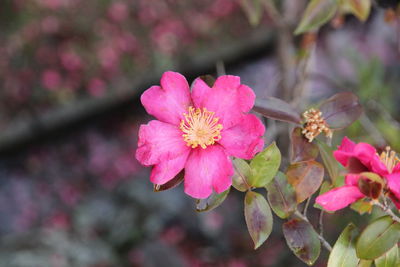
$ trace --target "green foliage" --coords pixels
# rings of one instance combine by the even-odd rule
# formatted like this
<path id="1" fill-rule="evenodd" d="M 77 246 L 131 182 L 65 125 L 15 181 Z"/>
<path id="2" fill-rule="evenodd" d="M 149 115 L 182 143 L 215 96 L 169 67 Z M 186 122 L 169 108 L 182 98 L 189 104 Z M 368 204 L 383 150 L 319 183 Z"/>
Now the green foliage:
<path id="1" fill-rule="evenodd" d="M 337 11 L 338 5 L 336 0 L 311 0 L 308 5 L 296 30 L 295 29 L 295 34 L 302 34 L 302 33 L 316 30 L 323 25 L 332 19 Z"/>
<path id="2" fill-rule="evenodd" d="M 369 224 L 361 234 L 357 242 L 356 249 L 358 257 L 362 259 L 371 260 L 375 259 L 381 256 L 388 251 L 399 241 L 400 235 L 400 225 L 392 220 L 390 216 L 381 217 Z"/>
<path id="3" fill-rule="evenodd" d="M 357 257 L 355 248 L 356 240 L 359 234 L 358 230 L 355 225 L 351 223 L 345 228 L 334 245 L 333 249 L 330 254 L 327 267 L 357 267 L 359 260 Z"/>
<path id="4" fill-rule="evenodd" d="M 251 175 L 248 180 L 248 184 L 254 187 L 264 187 L 273 179 L 277 172 L 281 163 L 281 154 L 279 149 L 274 142 L 254 157 L 250 163 L 251 171 Z"/>
<path id="5" fill-rule="evenodd" d="M 371 0 L 340 0 L 340 5 L 341 13 L 344 14 L 348 14 L 346 13 L 352 14 L 357 17 L 360 21 L 366 21 L 368 18 L 370 14 L 371 10 L 371 4 L 372 6 Z"/>
<path id="6" fill-rule="evenodd" d="M 375 263 L 376 267 L 398 267 L 400 264 L 399 253 L 399 249 L 397 243 L 395 246 L 383 255 L 375 260 Z"/>

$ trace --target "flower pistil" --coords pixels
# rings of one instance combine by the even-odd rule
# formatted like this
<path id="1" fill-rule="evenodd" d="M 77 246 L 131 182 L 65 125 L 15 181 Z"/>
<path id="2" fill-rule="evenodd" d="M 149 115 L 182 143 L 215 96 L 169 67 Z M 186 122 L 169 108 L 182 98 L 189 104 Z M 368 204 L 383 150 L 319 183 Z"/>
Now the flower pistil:
<path id="1" fill-rule="evenodd" d="M 386 166 L 389 173 L 392 173 L 393 169 L 396 165 L 396 164 L 400 162 L 400 160 L 397 156 L 395 151 L 392 151 L 390 147 L 388 145 L 383 152 L 379 155 L 381 162 Z"/>
<path id="2" fill-rule="evenodd" d="M 184 140 L 187 144 L 187 146 L 191 146 L 193 148 L 200 146 L 204 149 L 208 146 L 213 144 L 221 139 L 221 131 L 223 128 L 222 124 L 218 123 L 219 118 L 214 116 L 215 113 L 204 108 L 195 108 L 191 106 L 188 109 L 188 113 L 183 114 L 185 118 L 180 124 L 180 128 L 184 134 L 182 135 Z"/>
<path id="3" fill-rule="evenodd" d="M 322 115 L 322 112 L 316 109 L 312 108 L 311 109 L 306 111 L 302 114 L 305 119 L 305 124 L 302 132 L 309 142 L 312 142 L 314 138 L 318 136 L 321 132 L 324 132 L 327 137 L 331 138 L 333 133 L 331 129 L 329 127 Z"/>

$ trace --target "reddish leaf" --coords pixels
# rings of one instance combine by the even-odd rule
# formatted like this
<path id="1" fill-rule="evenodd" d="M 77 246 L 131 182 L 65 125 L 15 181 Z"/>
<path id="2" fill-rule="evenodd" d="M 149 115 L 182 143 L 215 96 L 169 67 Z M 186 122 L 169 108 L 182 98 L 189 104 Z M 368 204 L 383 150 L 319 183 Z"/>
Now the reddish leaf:
<path id="1" fill-rule="evenodd" d="M 297 206 L 296 197 L 295 191 L 293 187 L 288 183 L 287 178 L 282 172 L 278 172 L 273 181 L 270 182 L 266 187 L 268 193 L 267 197 L 270 204 L 272 208 L 276 215 L 283 219 L 286 218 L 295 211 Z"/>
<path id="2" fill-rule="evenodd" d="M 233 165 L 235 172 L 232 178 L 232 186 L 236 189 L 242 192 L 246 192 L 251 186 L 249 185 L 248 180 L 251 175 L 251 169 L 248 163 L 244 160 L 239 158 L 235 158 L 233 161 Z"/>
<path id="3" fill-rule="evenodd" d="M 252 191 L 249 191 L 246 193 L 244 205 L 245 204 L 244 210 L 245 214 L 245 218 L 248 230 L 253 241 L 256 249 L 264 243 L 269 236 L 272 230 L 273 221 L 273 217 L 269 206 L 267 202 L 264 197 L 260 194 Z"/>
<path id="4" fill-rule="evenodd" d="M 317 191 L 321 184 L 323 179 L 324 174 L 324 170 L 323 166 L 319 163 L 315 161 L 311 160 L 312 161 L 301 162 L 290 165 L 287 170 L 286 174 L 288 178 L 288 182 L 295 188 L 297 198 L 297 202 L 300 203 L 308 198 Z"/>
<path id="5" fill-rule="evenodd" d="M 361 116 L 362 112 L 362 107 L 357 96 L 352 93 L 348 92 L 340 93 L 333 96 L 321 104 L 320 108 L 319 108 L 322 113 L 322 115 L 325 120 L 330 128 L 334 130 L 339 130 L 345 128 L 349 126 Z"/>
<path id="6" fill-rule="evenodd" d="M 277 98 L 270 97 L 263 99 L 257 99 L 253 110 L 259 113 L 265 117 L 273 119 L 278 120 L 300 124 L 301 120 L 299 113 L 286 102 Z"/>
<path id="7" fill-rule="evenodd" d="M 183 181 L 184 177 L 184 171 L 182 170 L 178 175 L 173 178 L 173 179 L 162 185 L 154 185 L 153 190 L 154 188 L 154 192 L 159 192 L 167 190 L 174 188 L 180 184 Z"/>
<path id="8" fill-rule="evenodd" d="M 291 136 L 291 163 L 295 162 L 306 161 L 315 159 L 318 155 L 319 151 L 319 149 L 317 145 L 313 143 L 310 143 L 304 136 L 302 132 L 302 128 L 298 127 L 297 127 L 293 129 Z"/>
<path id="9" fill-rule="evenodd" d="M 289 247 L 297 257 L 307 264 L 312 266 L 318 258 L 320 253 L 321 245 L 317 234 L 313 228 L 308 222 L 298 219 L 293 219 L 283 224 L 283 233 L 285 237 L 287 243 Z"/>

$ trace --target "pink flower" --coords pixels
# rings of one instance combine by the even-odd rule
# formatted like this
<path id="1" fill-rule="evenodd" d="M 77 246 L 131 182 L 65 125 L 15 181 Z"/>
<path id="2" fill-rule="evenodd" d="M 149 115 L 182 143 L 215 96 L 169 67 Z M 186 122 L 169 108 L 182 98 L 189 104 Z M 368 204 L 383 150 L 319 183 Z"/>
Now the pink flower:
<path id="1" fill-rule="evenodd" d="M 334 151 L 334 156 L 349 172 L 346 176 L 345 181 L 345 185 L 340 187 L 335 188 L 317 197 L 316 202 L 327 210 L 334 211 L 341 209 L 362 198 L 367 197 L 359 189 L 358 184 L 360 177 L 360 173 L 365 172 L 372 172 L 384 178 L 390 197 L 399 209 L 400 207 L 400 164 L 395 152 L 390 150 L 389 148 L 379 156 L 375 148 L 369 144 L 365 143 L 360 143 L 356 144 L 346 137 L 342 141 L 342 142 L 337 151 Z"/>
<path id="2" fill-rule="evenodd" d="M 160 185 L 164 184 L 176 176 L 181 170 L 185 169 L 184 184 L 185 192 L 195 198 L 206 198 L 212 193 L 213 189 L 218 193 L 225 191 L 231 186 L 231 177 L 234 172 L 230 156 L 246 159 L 251 159 L 258 152 L 262 150 L 264 142 L 261 137 L 265 133 L 265 128 L 259 119 L 253 114 L 247 114 L 254 105 L 255 95 L 251 88 L 240 84 L 240 77 L 227 75 L 219 77 L 211 89 L 200 77 L 194 81 L 190 91 L 188 83 L 181 74 L 174 72 L 165 72 L 161 79 L 161 86 L 154 86 L 145 91 L 141 97 L 141 101 L 147 112 L 158 119 L 150 121 L 147 125 L 141 125 L 139 132 L 138 148 L 136 152 L 136 158 L 142 165 L 153 166 L 150 178 L 152 183 Z"/>
<path id="3" fill-rule="evenodd" d="M 45 70 L 42 74 L 41 80 L 42 84 L 46 89 L 51 90 L 55 90 L 60 87 L 61 83 L 61 76 L 56 70 L 48 69 L 49 70 Z"/>

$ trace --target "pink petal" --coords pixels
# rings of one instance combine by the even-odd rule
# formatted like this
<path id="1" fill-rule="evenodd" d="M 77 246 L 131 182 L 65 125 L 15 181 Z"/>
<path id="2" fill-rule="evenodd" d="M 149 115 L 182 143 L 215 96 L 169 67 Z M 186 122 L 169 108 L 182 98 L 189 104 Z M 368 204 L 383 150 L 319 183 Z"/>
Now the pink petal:
<path id="1" fill-rule="evenodd" d="M 371 163 L 370 161 L 372 171 L 382 176 L 389 174 L 388 170 L 386 166 L 380 159 L 378 155 L 377 155 L 371 159 Z"/>
<path id="2" fill-rule="evenodd" d="M 346 152 L 352 152 L 354 149 L 356 145 L 353 141 L 346 136 L 345 136 L 342 141 L 341 145 L 337 148 L 340 150 Z"/>
<path id="3" fill-rule="evenodd" d="M 183 139 L 181 130 L 176 126 L 155 120 L 151 120 L 147 125 L 141 125 L 139 131 L 138 149 L 136 151 L 136 159 L 142 164 L 147 166 L 157 164 L 162 161 L 174 159 L 178 156 L 183 154 L 191 149 L 186 144 Z"/>
<path id="4" fill-rule="evenodd" d="M 224 75 L 219 77 L 218 77 L 214 84 L 213 88 L 236 88 L 240 86 L 240 77 L 238 76 L 228 75 Z"/>
<path id="5" fill-rule="evenodd" d="M 196 107 L 205 107 L 209 110 L 215 112 L 215 116 L 219 118 L 225 130 L 228 129 L 236 124 L 241 120 L 245 113 L 249 111 L 254 106 L 255 96 L 254 92 L 248 87 L 240 84 L 240 77 L 230 75 L 226 75 L 218 78 L 214 84 L 213 88 L 209 88 L 205 83 L 199 80 L 196 80 L 192 87 L 192 98 Z"/>
<path id="6" fill-rule="evenodd" d="M 400 163 L 397 163 L 393 169 L 392 171 L 393 173 L 398 172 L 400 172 Z"/>
<path id="7" fill-rule="evenodd" d="M 344 208 L 354 202 L 361 198 L 365 197 L 359 190 L 357 186 L 343 186 L 341 187 L 335 188 L 321 195 L 316 198 L 316 202 L 320 205 L 325 209 L 329 211 L 335 211 Z"/>
<path id="8" fill-rule="evenodd" d="M 194 198 L 203 199 L 211 195 L 213 188 L 218 194 L 228 189 L 231 184 L 231 177 L 233 174 L 233 167 L 231 161 L 224 151 L 223 147 L 217 144 L 210 146 L 205 149 L 199 148 L 193 149 L 187 161 L 185 168 L 185 173 L 184 184 L 186 193 Z"/>
<path id="9" fill-rule="evenodd" d="M 349 138 L 345 137 L 344 137 L 341 144 L 338 148 L 339 149 L 333 152 L 334 156 L 338 162 L 339 161 L 343 166 L 346 166 L 347 164 L 348 158 L 352 156 L 354 151 L 355 143 L 350 140 Z"/>
<path id="10" fill-rule="evenodd" d="M 347 185 L 358 186 L 358 181 L 360 177 L 360 175 L 358 174 L 347 174 L 345 178 L 345 184 Z"/>
<path id="11" fill-rule="evenodd" d="M 386 180 L 387 180 L 387 184 L 391 192 L 399 199 L 400 199 L 400 173 L 393 173 L 385 176 Z"/>
<path id="12" fill-rule="evenodd" d="M 177 125 L 183 118 L 183 113 L 187 112 L 189 106 L 192 105 L 190 95 L 189 86 L 184 76 L 175 72 L 165 72 L 161 79 L 161 86 L 152 86 L 143 93 L 141 97 L 141 101 L 147 112 L 155 117 L 159 120 L 165 122 Z"/>
<path id="13" fill-rule="evenodd" d="M 191 150 L 187 150 L 187 151 L 177 157 L 173 159 L 168 160 L 164 160 L 160 162 L 154 166 L 151 172 L 150 179 L 151 182 L 155 184 L 161 185 L 166 183 L 175 177 L 184 167 Z"/>
<path id="14" fill-rule="evenodd" d="M 262 137 L 265 131 L 265 127 L 261 122 L 255 115 L 251 114 L 246 114 L 243 118 L 241 122 L 227 130 L 223 130 L 221 134 L 223 138 L 219 142 L 226 150 L 227 154 L 240 158 L 247 159 L 253 158 L 255 154 L 259 152 L 263 149 L 264 141 L 261 137 Z"/>
<path id="15" fill-rule="evenodd" d="M 366 166 L 366 167 L 371 169 L 371 162 L 375 156 L 376 157 L 377 157 L 376 150 L 372 145 L 365 143 L 359 143 L 355 146 L 354 151 L 355 156 Z"/>

